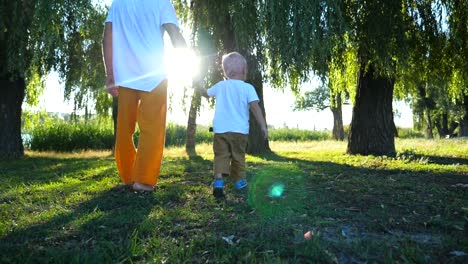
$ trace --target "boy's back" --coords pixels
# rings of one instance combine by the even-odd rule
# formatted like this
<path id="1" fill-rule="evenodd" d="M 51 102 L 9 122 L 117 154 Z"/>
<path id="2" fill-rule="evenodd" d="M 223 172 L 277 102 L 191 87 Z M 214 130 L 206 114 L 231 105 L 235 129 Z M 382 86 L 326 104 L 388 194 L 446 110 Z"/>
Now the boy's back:
<path id="1" fill-rule="evenodd" d="M 213 131 L 216 133 L 224 133 L 229 132 L 245 134 L 249 134 L 249 103 L 256 101 L 260 101 L 253 86 L 241 80 L 229 79 L 219 82 L 207 91 L 208 96 L 216 98 L 215 111 L 213 122 Z"/>

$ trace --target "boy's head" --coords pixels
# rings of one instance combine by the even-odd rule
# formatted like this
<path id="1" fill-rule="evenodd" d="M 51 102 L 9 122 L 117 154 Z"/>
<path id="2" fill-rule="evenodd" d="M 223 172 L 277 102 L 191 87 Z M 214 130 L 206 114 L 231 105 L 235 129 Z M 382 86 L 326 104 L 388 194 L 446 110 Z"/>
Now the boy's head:
<path id="1" fill-rule="evenodd" d="M 222 66 L 225 76 L 230 79 L 238 79 L 245 80 L 246 78 L 247 68 L 247 64 L 246 60 L 240 53 L 236 52 L 232 52 L 227 54 L 222 57 Z"/>

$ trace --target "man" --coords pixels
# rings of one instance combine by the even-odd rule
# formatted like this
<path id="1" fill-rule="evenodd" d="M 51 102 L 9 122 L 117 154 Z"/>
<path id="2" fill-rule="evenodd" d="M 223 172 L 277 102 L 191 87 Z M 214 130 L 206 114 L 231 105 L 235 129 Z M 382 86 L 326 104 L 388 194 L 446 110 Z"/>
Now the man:
<path id="1" fill-rule="evenodd" d="M 186 42 L 179 29 L 178 22 L 173 5 L 167 0 L 114 0 L 111 6 L 105 23 L 103 49 L 106 72 L 106 89 L 113 96 L 119 96 L 115 156 L 118 171 L 123 182 L 137 191 L 153 191 L 156 186 L 159 174 L 164 146 L 167 103 L 167 80 L 163 60 L 164 46 L 163 35 L 166 30 L 175 48 L 186 48 Z M 132 141 L 136 123 L 138 123 L 140 135 L 137 151 Z"/>

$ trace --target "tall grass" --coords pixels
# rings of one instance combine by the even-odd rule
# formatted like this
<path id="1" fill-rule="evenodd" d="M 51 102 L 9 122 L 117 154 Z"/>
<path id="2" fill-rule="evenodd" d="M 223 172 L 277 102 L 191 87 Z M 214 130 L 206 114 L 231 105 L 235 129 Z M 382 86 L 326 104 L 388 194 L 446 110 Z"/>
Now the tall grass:
<path id="1" fill-rule="evenodd" d="M 79 121 L 75 122 L 65 121 L 58 119 L 54 119 L 35 126 L 29 129 L 27 139 L 25 143 L 25 147 L 36 151 L 55 151 L 64 152 L 82 150 L 97 150 L 112 149 L 114 143 L 113 132 L 113 125 L 111 120 L 103 120 Z M 181 146 L 185 144 L 186 138 L 186 127 L 171 123 L 167 125 L 165 146 Z M 197 128 L 196 138 L 196 142 L 201 143 L 211 142 L 213 136 L 207 127 L 201 126 Z M 139 131 L 137 130 L 134 136 L 135 145 L 138 146 Z"/>
<path id="2" fill-rule="evenodd" d="M 86 122 L 82 121 L 74 122 L 68 122 L 60 120 L 57 120 L 34 127 L 31 131 L 30 147 L 32 150 L 45 151 L 65 151 L 88 150 L 111 149 L 114 143 L 112 124 L 110 121 L 100 120 L 94 120 Z"/>
<path id="3" fill-rule="evenodd" d="M 269 130 L 269 139 L 272 141 L 305 141 L 322 140 L 326 140 L 331 139 L 331 132 L 327 131 L 315 131 L 296 129 L 282 128 L 277 129 L 273 129 Z"/>
<path id="4" fill-rule="evenodd" d="M 113 129 L 113 124 L 111 118 L 97 118 L 90 120 L 67 121 L 57 118 L 49 117 L 45 114 L 36 116 L 33 122 L 24 122 L 23 127 L 26 148 L 37 151 L 54 151 L 65 152 L 81 150 L 107 150 L 112 149 L 114 144 Z M 314 131 L 297 129 L 279 128 L 277 129 L 269 129 L 269 141 L 275 141 L 298 142 L 331 140 L 331 131 Z M 166 137 L 165 146 L 183 146 L 186 141 L 187 132 L 185 126 L 169 123 L 166 129 Z M 213 133 L 209 132 L 209 128 L 205 126 L 198 126 L 196 134 L 196 143 L 210 143 L 213 137 Z M 399 128 L 398 131 L 399 138 L 422 138 L 423 134 L 412 129 L 405 129 Z M 139 131 L 137 130 L 134 136 L 135 145 L 138 146 Z M 347 134 L 349 127 L 345 125 L 345 133 Z"/>

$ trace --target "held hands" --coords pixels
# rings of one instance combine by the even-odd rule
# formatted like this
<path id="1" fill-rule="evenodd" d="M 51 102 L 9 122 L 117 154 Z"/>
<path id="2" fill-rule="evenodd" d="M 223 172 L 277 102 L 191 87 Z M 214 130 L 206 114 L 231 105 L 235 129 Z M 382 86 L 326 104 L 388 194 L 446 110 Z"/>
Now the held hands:
<path id="1" fill-rule="evenodd" d="M 118 86 L 115 86 L 115 82 L 114 77 L 113 75 L 107 75 L 106 78 L 106 90 L 111 96 L 116 97 L 118 96 Z"/>

